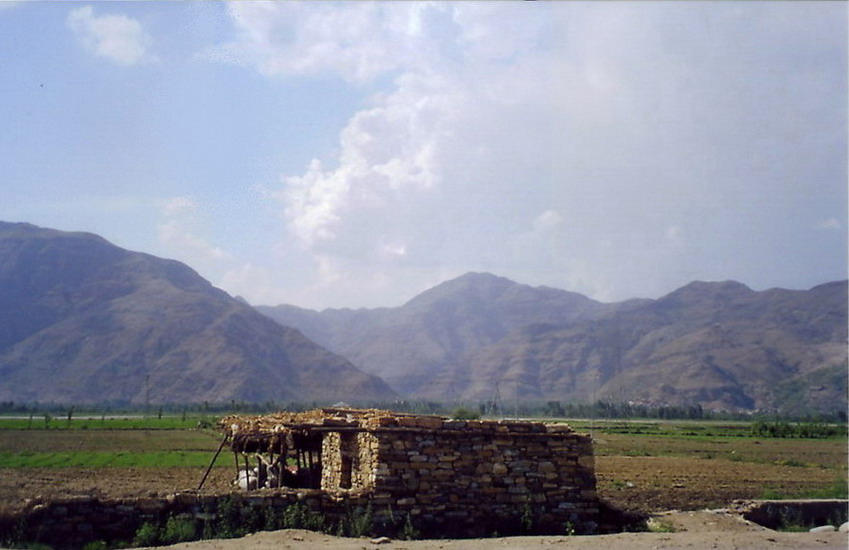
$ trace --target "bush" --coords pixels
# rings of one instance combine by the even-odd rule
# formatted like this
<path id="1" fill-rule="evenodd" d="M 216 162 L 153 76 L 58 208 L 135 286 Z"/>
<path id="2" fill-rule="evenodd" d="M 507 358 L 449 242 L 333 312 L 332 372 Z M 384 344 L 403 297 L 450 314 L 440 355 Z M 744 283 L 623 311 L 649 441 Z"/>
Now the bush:
<path id="1" fill-rule="evenodd" d="M 194 521 L 189 519 L 180 519 L 171 515 L 167 521 L 164 529 L 161 534 L 161 541 L 165 544 L 174 544 L 180 542 L 192 541 L 196 539 L 196 527 Z"/>
<path id="2" fill-rule="evenodd" d="M 412 523 L 411 515 L 409 513 L 406 515 L 406 519 L 401 532 L 401 538 L 405 540 L 414 540 L 420 538 L 421 534 L 419 530 L 414 527 Z"/>
<path id="3" fill-rule="evenodd" d="M 371 533 L 372 529 L 373 516 L 370 504 L 364 509 L 361 507 L 357 507 L 353 512 L 349 512 L 348 517 L 348 534 L 352 537 L 360 537 Z"/>
<path id="4" fill-rule="evenodd" d="M 324 515 L 319 513 L 313 512 L 306 504 L 300 503 L 288 505 L 283 514 L 282 523 L 282 527 L 288 529 L 304 529 L 316 531 L 324 531 L 326 528 L 326 523 Z"/>
<path id="5" fill-rule="evenodd" d="M 235 499 L 231 497 L 225 497 L 219 501 L 217 512 L 218 516 L 218 520 L 214 530 L 215 536 L 212 538 L 237 538 L 246 535 L 247 531 L 242 524 L 241 512 L 239 502 Z"/>
<path id="6" fill-rule="evenodd" d="M 145 522 L 137 531 L 133 539 L 133 546 L 155 546 L 159 544 L 160 540 L 160 531 L 158 527 L 150 523 Z"/>
<path id="7" fill-rule="evenodd" d="M 464 407 L 459 407 L 453 411 L 451 416 L 455 419 L 462 420 L 475 420 L 480 419 L 480 413 L 471 410 Z"/>

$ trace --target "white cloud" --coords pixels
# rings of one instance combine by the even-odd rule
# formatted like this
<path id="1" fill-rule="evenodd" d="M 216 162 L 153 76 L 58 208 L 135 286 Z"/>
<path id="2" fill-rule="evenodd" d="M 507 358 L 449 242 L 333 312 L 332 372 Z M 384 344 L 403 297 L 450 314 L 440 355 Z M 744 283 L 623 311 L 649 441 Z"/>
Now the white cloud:
<path id="1" fill-rule="evenodd" d="M 440 6 L 414 3 L 389 9 L 379 3 L 310 3 L 292 2 L 276 3 L 254 2 L 233 2 L 228 7 L 237 31 L 236 41 L 212 49 L 206 54 L 211 58 L 255 66 L 265 75 L 288 74 L 313 75 L 327 73 L 337 74 L 349 81 L 363 83 L 407 63 L 415 53 L 413 39 L 421 32 L 423 12 L 442 11 Z"/>
<path id="2" fill-rule="evenodd" d="M 539 232 L 551 230 L 562 224 L 562 217 L 558 212 L 551 210 L 546 210 L 534 219 L 533 226 L 535 231 Z"/>
<path id="3" fill-rule="evenodd" d="M 275 282 L 271 272 L 266 268 L 247 262 L 225 272 L 216 286 L 226 289 L 232 295 L 241 297 L 256 305 L 277 305 L 286 301 L 286 297 Z"/>
<path id="4" fill-rule="evenodd" d="M 805 130 L 832 116 L 824 106 L 836 103 L 807 100 L 821 95 L 832 69 L 814 61 L 829 56 L 797 30 L 796 8 L 788 5 L 700 6 L 694 10 L 676 5 L 467 3 L 234 3 L 229 6 L 238 33 L 235 41 L 217 48 L 213 54 L 273 76 L 331 76 L 361 85 L 362 104 L 339 134 L 338 156 L 313 160 L 301 173 L 281 175 L 281 190 L 272 195 L 281 202 L 290 235 L 315 262 L 318 280 L 310 296 L 341 294 L 354 282 L 386 294 L 442 273 L 487 269 L 526 282 L 566 287 L 607 298 L 657 294 L 693 278 L 732 278 L 739 272 L 715 273 L 728 249 L 742 250 L 741 239 L 753 253 L 738 260 L 764 268 L 776 225 L 796 204 L 764 209 L 761 201 L 793 196 L 814 172 L 831 163 L 827 154 L 846 139 Z"/>
<path id="5" fill-rule="evenodd" d="M 196 261 L 199 256 L 207 260 L 227 260 L 232 259 L 232 256 L 221 248 L 213 245 L 193 234 L 190 229 L 186 227 L 180 222 L 176 220 L 171 220 L 158 225 L 158 236 L 161 242 L 169 246 L 180 250 L 187 254 Z M 187 260 L 191 263 L 193 260 Z"/>
<path id="6" fill-rule="evenodd" d="M 819 221 L 817 224 L 817 228 L 821 229 L 832 230 L 839 230 L 843 227 L 840 221 L 833 217 L 831 217 Z"/>
<path id="7" fill-rule="evenodd" d="M 198 211 L 199 207 L 197 203 L 193 198 L 184 195 L 157 201 L 160 211 L 165 218 L 157 227 L 157 235 L 159 242 L 165 246 L 168 253 L 193 266 L 204 267 L 221 262 L 232 261 L 234 256 L 222 248 L 214 245 L 198 235 L 203 229 L 204 224 Z"/>
<path id="8" fill-rule="evenodd" d="M 403 257 L 407 255 L 407 250 L 405 244 L 387 244 L 382 247 L 382 252 L 389 256 Z"/>
<path id="9" fill-rule="evenodd" d="M 197 203 L 191 197 L 183 196 L 179 196 L 177 197 L 173 197 L 160 202 L 160 206 L 163 212 L 168 215 L 177 215 L 182 213 L 193 212 L 197 209 Z"/>
<path id="10" fill-rule="evenodd" d="M 74 9 L 69 14 L 66 21 L 68 26 L 87 49 L 98 56 L 106 58 L 118 64 L 127 66 L 154 59 L 149 53 L 149 49 L 152 43 L 152 39 L 137 20 L 123 15 L 107 15 L 95 16 L 93 7 L 89 5 Z"/>

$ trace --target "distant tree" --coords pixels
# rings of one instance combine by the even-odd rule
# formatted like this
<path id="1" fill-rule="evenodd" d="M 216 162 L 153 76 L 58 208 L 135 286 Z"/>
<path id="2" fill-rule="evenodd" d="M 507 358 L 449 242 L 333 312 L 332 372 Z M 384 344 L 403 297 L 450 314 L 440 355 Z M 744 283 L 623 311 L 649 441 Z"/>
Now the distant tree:
<path id="1" fill-rule="evenodd" d="M 480 413 L 466 408 L 461 406 L 454 410 L 451 415 L 454 419 L 463 420 L 476 420 L 480 418 Z"/>

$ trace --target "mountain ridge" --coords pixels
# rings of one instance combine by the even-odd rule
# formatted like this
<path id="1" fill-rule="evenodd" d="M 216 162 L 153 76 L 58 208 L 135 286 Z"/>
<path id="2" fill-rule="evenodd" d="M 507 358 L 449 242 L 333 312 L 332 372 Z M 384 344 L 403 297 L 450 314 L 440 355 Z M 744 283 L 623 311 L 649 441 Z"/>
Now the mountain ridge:
<path id="1" fill-rule="evenodd" d="M 185 264 L 119 248 L 95 234 L 44 229 L 32 224 L 0 223 L 0 381 L 0 400 L 73 402 L 78 403 L 108 401 L 139 403 L 147 400 L 149 386 L 151 402 L 323 400 L 350 399 L 352 394 L 364 399 L 391 399 L 397 395 L 378 378 L 359 371 L 345 359 L 314 344 L 295 328 L 283 327 L 209 283 Z"/>
<path id="2" fill-rule="evenodd" d="M 427 290 L 398 307 L 341 314 L 337 310 L 318 312 L 285 306 L 258 306 L 258 311 L 299 329 L 329 348 L 351 359 L 360 369 L 377 374 L 402 393 L 421 399 L 485 400 L 491 398 L 497 383 L 513 387 L 518 397 L 528 399 L 588 401 L 593 398 L 663 405 L 698 403 L 707 408 L 734 410 L 811 409 L 830 405 L 845 408 L 847 377 L 839 368 L 846 365 L 846 280 L 823 283 L 806 290 L 771 289 L 756 291 L 737 281 L 693 281 L 656 299 L 634 299 L 606 304 L 564 290 L 524 285 L 490 274 L 468 273 Z M 808 395 L 802 390 L 806 379 L 827 379 L 829 389 Z M 790 394 L 801 402 L 789 403 Z"/>

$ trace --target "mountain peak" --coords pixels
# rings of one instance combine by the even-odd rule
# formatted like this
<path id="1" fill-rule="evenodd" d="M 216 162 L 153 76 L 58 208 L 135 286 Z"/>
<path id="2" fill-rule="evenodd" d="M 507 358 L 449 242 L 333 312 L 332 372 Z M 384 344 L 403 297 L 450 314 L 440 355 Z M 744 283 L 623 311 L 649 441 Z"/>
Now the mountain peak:
<path id="1" fill-rule="evenodd" d="M 478 295 L 485 294 L 491 297 L 504 291 L 511 287 L 520 285 L 506 278 L 487 273 L 473 272 L 468 273 L 442 283 L 419 294 L 404 304 L 403 308 L 413 308 L 427 306 L 436 302 L 468 295 L 470 293 Z"/>
<path id="2" fill-rule="evenodd" d="M 0 380 L 0 399 L 77 403 L 102 401 L 139 402 L 144 396 L 146 380 L 151 380 L 154 402 L 220 402 L 235 399 L 253 401 L 300 399 L 337 400 L 354 394 L 363 399 L 393 398 L 395 394 L 383 381 L 358 371 L 351 363 L 308 340 L 297 330 L 277 324 L 215 287 L 183 263 L 120 248 L 93 234 L 64 232 L 25 224 L 0 223 Z"/>
<path id="3" fill-rule="evenodd" d="M 732 297 L 738 297 L 755 292 L 744 284 L 733 280 L 717 281 L 705 281 L 695 280 L 667 295 L 669 297 L 682 297 L 686 296 L 699 297 L 715 296 Z"/>

